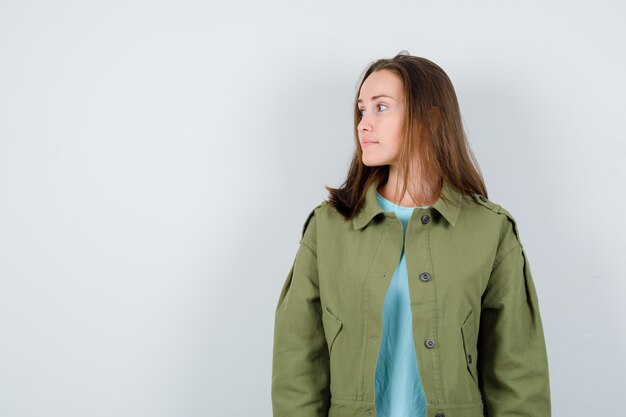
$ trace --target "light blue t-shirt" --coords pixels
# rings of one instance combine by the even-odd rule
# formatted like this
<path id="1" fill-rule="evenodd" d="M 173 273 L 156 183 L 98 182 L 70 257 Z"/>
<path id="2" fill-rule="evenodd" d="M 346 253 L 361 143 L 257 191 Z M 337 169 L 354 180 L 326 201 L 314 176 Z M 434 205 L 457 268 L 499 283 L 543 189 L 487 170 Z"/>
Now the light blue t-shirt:
<path id="1" fill-rule="evenodd" d="M 412 330 L 412 319 L 405 254 L 403 245 L 401 256 L 385 296 L 383 311 L 383 328 L 375 378 L 376 406 L 378 417 L 426 417 L 426 400 L 419 373 Z M 398 206 L 377 192 L 377 199 L 380 206 L 385 212 L 394 212 L 403 225 L 403 232 L 406 236 L 408 222 L 415 207 Z"/>

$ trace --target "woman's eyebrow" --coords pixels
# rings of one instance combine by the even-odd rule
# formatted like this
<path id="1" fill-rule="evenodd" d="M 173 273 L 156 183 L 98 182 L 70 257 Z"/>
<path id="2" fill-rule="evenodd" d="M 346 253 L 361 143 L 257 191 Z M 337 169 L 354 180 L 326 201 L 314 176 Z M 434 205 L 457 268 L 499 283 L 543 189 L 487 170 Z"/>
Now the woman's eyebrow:
<path id="1" fill-rule="evenodd" d="M 386 97 L 390 98 L 395 101 L 395 98 L 392 97 L 384 94 L 379 94 L 381 95 L 376 95 L 371 97 L 371 101 L 372 100 L 382 97 Z M 359 103 L 363 102 L 363 100 L 359 98 L 357 101 L 357 103 Z"/>

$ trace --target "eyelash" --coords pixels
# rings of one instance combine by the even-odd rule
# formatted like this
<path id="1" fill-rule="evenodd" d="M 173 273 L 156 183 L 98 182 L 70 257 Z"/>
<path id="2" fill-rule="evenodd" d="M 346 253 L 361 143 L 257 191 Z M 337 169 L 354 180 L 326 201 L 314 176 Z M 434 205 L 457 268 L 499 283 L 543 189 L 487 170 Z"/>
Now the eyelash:
<path id="1" fill-rule="evenodd" d="M 382 103 L 380 103 L 376 106 L 378 107 L 379 106 L 384 106 L 388 108 L 388 106 Z M 362 117 L 363 113 L 364 109 L 358 109 L 359 112 Z"/>

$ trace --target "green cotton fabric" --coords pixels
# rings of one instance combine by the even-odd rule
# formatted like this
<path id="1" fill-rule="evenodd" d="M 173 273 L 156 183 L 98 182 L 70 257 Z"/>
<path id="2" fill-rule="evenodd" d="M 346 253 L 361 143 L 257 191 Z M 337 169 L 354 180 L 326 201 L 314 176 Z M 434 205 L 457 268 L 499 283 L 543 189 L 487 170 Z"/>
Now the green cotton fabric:
<path id="1" fill-rule="evenodd" d="M 447 204 L 441 197 L 430 207 L 413 209 L 403 243 L 403 225 L 393 212 L 385 212 L 378 204 L 376 195 L 379 183 L 374 181 L 368 189 L 364 206 L 352 220 L 347 221 L 324 200 L 310 211 L 304 222 L 298 250 L 282 287 L 275 310 L 271 392 L 274 417 L 376 417 L 375 373 L 382 332 L 383 307 L 385 296 L 404 247 L 408 277 L 414 347 L 426 401 L 426 417 L 551 417 L 548 361 L 537 295 L 530 268 L 514 219 L 508 211 L 478 194 L 463 196 L 446 181 L 441 192 L 460 205 Z"/>

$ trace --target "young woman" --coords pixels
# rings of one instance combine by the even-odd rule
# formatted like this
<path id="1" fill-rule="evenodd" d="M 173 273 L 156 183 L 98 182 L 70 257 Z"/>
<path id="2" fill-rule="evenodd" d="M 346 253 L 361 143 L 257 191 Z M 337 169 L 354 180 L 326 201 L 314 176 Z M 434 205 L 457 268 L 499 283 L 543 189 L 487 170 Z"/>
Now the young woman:
<path id="1" fill-rule="evenodd" d="M 273 417 L 370 417 L 494 417 L 517 416 L 550 417 L 551 411 L 547 355 L 536 290 L 515 220 L 507 210 L 488 199 L 487 190 L 464 133 L 458 103 L 451 81 L 441 68 L 429 60 L 403 53 L 373 62 L 364 72 L 355 101 L 355 154 L 342 189 L 327 188 L 331 195 L 310 211 L 303 225 L 299 248 L 283 286 L 275 312 L 272 385 Z"/>

